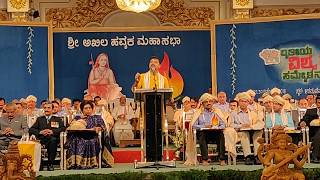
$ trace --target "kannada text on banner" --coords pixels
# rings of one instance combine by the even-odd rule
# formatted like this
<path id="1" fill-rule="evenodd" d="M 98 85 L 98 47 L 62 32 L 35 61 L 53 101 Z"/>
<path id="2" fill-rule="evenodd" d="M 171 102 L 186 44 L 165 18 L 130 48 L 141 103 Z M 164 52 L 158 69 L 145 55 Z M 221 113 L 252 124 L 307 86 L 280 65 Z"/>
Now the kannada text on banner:
<path id="1" fill-rule="evenodd" d="M 250 89 L 254 89 L 258 95 L 268 91 L 274 87 L 280 88 L 283 93 L 289 93 L 295 97 L 303 96 L 306 94 L 316 94 L 320 93 L 319 89 L 320 83 L 320 32 L 316 29 L 320 28 L 320 19 L 296 19 L 284 20 L 280 21 L 253 22 L 234 24 L 217 24 L 215 33 L 216 41 L 216 53 L 218 89 L 227 91 L 233 98 L 236 93 Z M 227 72 L 226 75 L 221 75 L 222 72 Z M 224 35 L 229 33 L 229 36 Z"/>
<path id="2" fill-rule="evenodd" d="M 177 98 L 184 95 L 193 96 L 197 97 L 208 89 L 211 85 L 210 31 L 206 30 L 199 30 L 191 31 L 155 31 L 133 32 L 58 32 L 54 33 L 55 79 L 55 92 L 57 97 L 82 97 L 84 94 L 89 93 L 93 90 L 104 95 L 109 94 L 108 100 L 114 99 L 115 95 L 109 95 L 119 91 L 124 95 L 132 98 L 132 93 L 131 88 L 134 81 L 135 73 L 148 71 L 148 61 L 151 56 L 156 56 L 160 58 L 161 62 L 160 73 L 168 78 L 170 86 L 174 89 L 173 97 Z M 63 88 L 67 86 L 74 88 Z"/>

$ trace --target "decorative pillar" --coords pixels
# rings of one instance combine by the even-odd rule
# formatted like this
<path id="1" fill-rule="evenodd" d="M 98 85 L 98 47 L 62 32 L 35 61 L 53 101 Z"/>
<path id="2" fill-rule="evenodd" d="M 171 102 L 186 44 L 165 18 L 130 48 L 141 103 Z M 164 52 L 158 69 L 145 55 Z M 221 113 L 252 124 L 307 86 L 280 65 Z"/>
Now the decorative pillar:
<path id="1" fill-rule="evenodd" d="M 246 19 L 250 18 L 250 12 L 252 8 L 253 10 L 253 0 L 233 0 L 233 18 L 236 19 Z"/>
<path id="2" fill-rule="evenodd" d="M 16 21 L 27 21 L 27 13 L 29 10 L 29 0 L 7 0 L 7 11 L 11 16 L 11 20 Z"/>

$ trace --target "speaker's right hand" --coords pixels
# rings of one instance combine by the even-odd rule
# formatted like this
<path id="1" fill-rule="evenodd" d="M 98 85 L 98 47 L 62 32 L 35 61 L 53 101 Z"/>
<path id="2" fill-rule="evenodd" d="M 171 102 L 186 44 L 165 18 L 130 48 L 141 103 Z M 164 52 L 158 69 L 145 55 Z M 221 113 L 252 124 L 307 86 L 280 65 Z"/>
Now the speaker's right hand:
<path id="1" fill-rule="evenodd" d="M 140 73 L 136 73 L 135 77 L 135 81 L 138 82 L 140 79 Z"/>

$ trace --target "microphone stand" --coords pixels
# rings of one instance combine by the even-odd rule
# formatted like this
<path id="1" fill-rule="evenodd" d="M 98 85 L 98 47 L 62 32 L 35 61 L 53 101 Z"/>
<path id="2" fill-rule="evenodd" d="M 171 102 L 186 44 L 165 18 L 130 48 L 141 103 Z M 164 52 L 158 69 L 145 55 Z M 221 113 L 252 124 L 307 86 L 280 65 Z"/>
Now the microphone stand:
<path id="1" fill-rule="evenodd" d="M 157 91 L 157 84 L 156 77 L 157 73 L 153 71 L 152 72 L 153 76 L 154 84 L 153 90 Z"/>
<path id="2" fill-rule="evenodd" d="M 157 148 L 158 144 L 158 139 L 157 134 L 158 128 L 156 120 L 157 122 L 157 115 L 158 111 L 157 106 L 157 94 L 154 99 L 154 109 L 155 107 L 154 112 L 155 110 L 154 116 L 155 122 L 154 120 L 155 124 L 154 135 L 156 147 L 155 150 L 155 162 L 153 166 L 155 166 L 158 170 L 160 165 L 160 163 L 159 165 L 158 158 L 158 146 Z M 156 91 L 154 92 L 157 92 L 157 86 L 156 75 L 157 75 L 153 70 L 152 74 L 153 72 L 154 88 L 152 88 Z"/>

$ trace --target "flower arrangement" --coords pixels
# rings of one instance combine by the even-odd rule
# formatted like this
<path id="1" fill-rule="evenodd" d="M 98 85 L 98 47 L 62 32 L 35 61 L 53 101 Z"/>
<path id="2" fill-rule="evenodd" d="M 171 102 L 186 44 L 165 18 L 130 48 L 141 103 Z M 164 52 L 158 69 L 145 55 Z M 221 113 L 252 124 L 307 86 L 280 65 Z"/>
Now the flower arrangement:
<path id="1" fill-rule="evenodd" d="M 185 142 L 185 136 L 183 132 L 184 131 L 178 130 L 177 129 L 174 135 L 169 134 L 170 139 L 172 140 L 176 148 L 177 148 L 175 154 L 176 158 L 181 158 L 181 153 L 185 150 L 182 148 Z"/>

